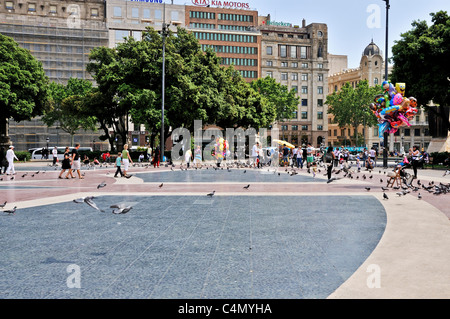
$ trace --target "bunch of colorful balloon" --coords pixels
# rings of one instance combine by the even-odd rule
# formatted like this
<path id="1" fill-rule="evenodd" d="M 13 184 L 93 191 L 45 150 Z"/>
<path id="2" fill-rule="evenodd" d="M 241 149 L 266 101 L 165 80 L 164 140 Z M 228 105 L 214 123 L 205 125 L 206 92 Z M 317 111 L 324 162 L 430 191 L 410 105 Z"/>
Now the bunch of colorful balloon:
<path id="1" fill-rule="evenodd" d="M 405 83 L 396 83 L 396 87 L 388 81 L 383 81 L 382 86 L 384 92 L 374 97 L 374 103 L 369 104 L 369 107 L 377 118 L 379 123 L 378 126 L 379 137 L 382 145 L 384 144 L 384 132 L 395 133 L 402 126 L 411 126 L 409 122 L 418 113 L 417 105 L 417 101 L 414 97 L 404 98 L 405 90 Z"/>

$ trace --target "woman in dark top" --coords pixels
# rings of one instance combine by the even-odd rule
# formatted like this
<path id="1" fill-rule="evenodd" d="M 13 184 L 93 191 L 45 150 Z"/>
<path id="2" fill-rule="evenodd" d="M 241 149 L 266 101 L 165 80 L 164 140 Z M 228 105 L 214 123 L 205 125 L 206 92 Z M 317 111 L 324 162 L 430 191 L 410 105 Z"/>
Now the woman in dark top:
<path id="1" fill-rule="evenodd" d="M 3 174 L 5 174 L 8 166 L 9 165 L 6 159 L 6 153 L 4 147 L 1 147 L 0 152 L 0 175 L 2 172 L 2 167 L 4 167 Z"/>
<path id="2" fill-rule="evenodd" d="M 327 166 L 327 172 L 328 182 L 332 181 L 331 180 L 331 176 L 332 172 L 333 164 L 335 157 L 332 146 L 329 146 L 324 156 L 324 161 Z"/>
<path id="3" fill-rule="evenodd" d="M 66 147 L 64 154 L 64 158 L 62 161 L 62 168 L 58 178 L 61 179 L 63 174 L 67 169 L 69 170 L 71 169 L 70 160 L 70 154 L 69 147 Z M 71 171 L 70 173 L 73 178 L 73 175 Z"/>

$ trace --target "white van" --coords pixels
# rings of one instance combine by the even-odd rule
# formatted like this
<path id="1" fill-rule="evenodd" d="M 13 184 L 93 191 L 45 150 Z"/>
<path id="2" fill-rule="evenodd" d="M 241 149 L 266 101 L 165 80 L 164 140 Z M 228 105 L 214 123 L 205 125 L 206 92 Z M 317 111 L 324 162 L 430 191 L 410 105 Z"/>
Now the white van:
<path id="1" fill-rule="evenodd" d="M 43 159 L 42 154 L 42 152 L 44 148 L 37 148 L 32 152 L 31 159 Z M 57 147 L 58 153 L 57 157 L 58 157 L 59 162 L 60 161 L 64 159 L 64 155 L 65 147 Z M 52 160 L 53 158 L 53 149 L 51 146 L 49 149 L 48 159 Z M 91 151 L 92 153 L 92 148 L 90 147 L 81 147 L 77 150 L 82 151 Z M 69 147 L 70 152 L 75 147 Z"/>

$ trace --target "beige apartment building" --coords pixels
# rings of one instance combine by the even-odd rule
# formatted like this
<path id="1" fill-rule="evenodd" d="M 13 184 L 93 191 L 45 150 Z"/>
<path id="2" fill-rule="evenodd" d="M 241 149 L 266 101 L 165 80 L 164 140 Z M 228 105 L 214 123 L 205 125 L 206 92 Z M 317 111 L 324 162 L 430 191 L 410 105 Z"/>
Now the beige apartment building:
<path id="1" fill-rule="evenodd" d="M 66 0 L 8 0 L 0 2 L 0 33 L 13 38 L 22 48 L 28 49 L 35 58 L 42 62 L 43 68 L 50 81 L 66 84 L 69 78 L 78 78 L 94 81 L 86 70 L 86 66 L 89 61 L 88 57 L 91 49 L 95 47 L 108 45 L 108 33 L 105 20 L 105 5 L 103 0 L 80 0 L 76 1 Z M 16 122 L 10 119 L 9 126 L 9 136 L 18 151 L 37 147 L 56 146 L 70 146 L 70 135 L 62 131 L 58 126 L 48 127 L 37 117 L 30 121 Z M 100 148 L 104 145 L 98 140 L 99 132 L 81 131 L 73 137 L 75 142 L 79 142 L 84 146 Z"/>
<path id="2" fill-rule="evenodd" d="M 284 22 L 270 21 L 270 15 L 266 17 L 259 17 L 259 29 L 261 33 L 261 77 L 272 77 L 290 89 L 296 89 L 300 101 L 297 110 L 290 118 L 274 124 L 279 130 L 279 137 L 298 146 L 309 142 L 316 146 L 326 143 L 328 128 L 327 115 L 327 107 L 325 103 L 328 87 L 328 32 L 326 24 L 314 23 L 307 25 L 304 19 L 301 25 L 294 25 Z"/>

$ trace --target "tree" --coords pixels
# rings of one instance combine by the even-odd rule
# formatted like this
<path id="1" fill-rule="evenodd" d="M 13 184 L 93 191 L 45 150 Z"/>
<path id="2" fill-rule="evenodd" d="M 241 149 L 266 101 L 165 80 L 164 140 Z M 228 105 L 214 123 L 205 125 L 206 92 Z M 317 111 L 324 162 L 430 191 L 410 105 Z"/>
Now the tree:
<path id="1" fill-rule="evenodd" d="M 412 23 L 413 29 L 401 34 L 401 39 L 396 42 L 392 49 L 394 67 L 390 79 L 393 83 L 402 82 L 406 84 L 406 91 L 408 96 L 414 96 L 429 112 L 430 118 L 430 131 L 433 136 L 447 136 L 450 125 L 449 121 L 450 89 L 450 82 L 448 77 L 450 73 L 450 65 L 447 58 L 450 54 L 450 18 L 446 11 L 440 11 L 431 15 L 433 24 L 429 27 L 426 21 L 415 21 Z M 438 106 L 432 107 L 427 105 L 431 100 Z M 437 121 L 431 120 L 433 116 Z"/>
<path id="2" fill-rule="evenodd" d="M 47 91 L 48 79 L 45 75 L 42 64 L 33 57 L 28 50 L 20 48 L 16 42 L 11 38 L 0 34 L 0 140 L 0 144 L 8 142 L 7 122 L 10 117 L 17 121 L 29 120 L 34 117 L 42 114 L 48 105 L 47 100 Z"/>
<path id="3" fill-rule="evenodd" d="M 354 89 L 349 82 L 346 82 L 340 91 L 328 95 L 325 103 L 328 104 L 328 112 L 334 116 L 334 121 L 342 128 L 346 126 L 352 126 L 354 129 L 354 140 L 357 144 L 357 130 L 360 125 L 365 125 L 370 127 L 378 123 L 376 118 L 368 106 L 377 94 L 381 93 L 381 87 L 369 87 L 367 80 L 363 80 L 358 83 Z"/>
<path id="4" fill-rule="evenodd" d="M 96 118 L 92 116 L 82 114 L 81 110 L 83 106 L 83 100 L 87 94 L 91 92 L 92 88 L 92 84 L 90 81 L 81 79 L 70 78 L 67 85 L 59 84 L 52 81 L 49 85 L 49 95 L 50 109 L 46 111 L 43 120 L 48 126 L 51 126 L 58 121 L 58 126 L 65 132 L 71 135 L 71 145 L 73 145 L 73 137 L 77 131 L 81 129 L 90 130 L 96 130 Z"/>

